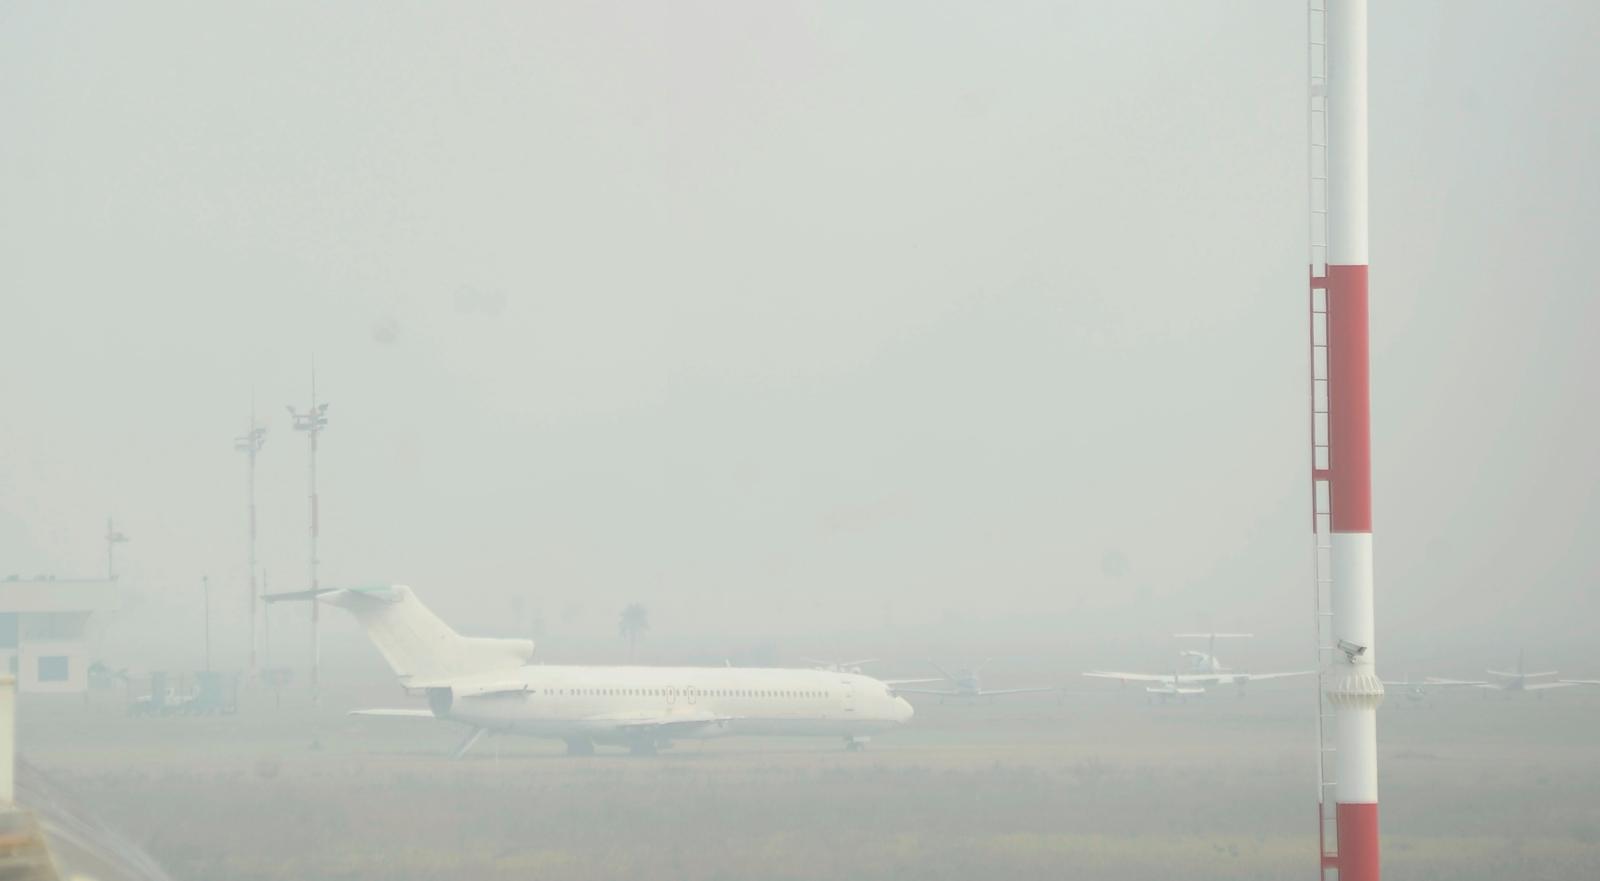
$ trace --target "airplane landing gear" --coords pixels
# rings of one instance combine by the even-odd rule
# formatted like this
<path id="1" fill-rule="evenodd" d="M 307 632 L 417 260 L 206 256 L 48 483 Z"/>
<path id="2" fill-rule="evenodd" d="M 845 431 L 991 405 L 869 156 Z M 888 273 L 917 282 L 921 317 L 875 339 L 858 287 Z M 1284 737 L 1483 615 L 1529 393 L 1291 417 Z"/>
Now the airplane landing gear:
<path id="1" fill-rule="evenodd" d="M 863 751 L 870 741 L 870 737 L 862 736 L 847 736 L 845 739 L 845 747 L 847 751 L 854 752 Z"/>
<path id="2" fill-rule="evenodd" d="M 482 728 L 474 728 L 467 736 L 452 752 L 451 759 L 461 759 L 488 731 L 488 729 Z"/>

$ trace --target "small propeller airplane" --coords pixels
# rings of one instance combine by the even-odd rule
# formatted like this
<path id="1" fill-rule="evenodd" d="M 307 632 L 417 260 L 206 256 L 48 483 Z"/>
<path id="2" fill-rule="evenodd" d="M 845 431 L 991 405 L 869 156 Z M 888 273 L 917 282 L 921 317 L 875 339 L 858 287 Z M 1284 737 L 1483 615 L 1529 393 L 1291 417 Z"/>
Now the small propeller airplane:
<path id="1" fill-rule="evenodd" d="M 1566 687 L 1576 684 L 1599 684 L 1581 680 L 1536 681 L 1558 676 L 1558 670 L 1527 672 L 1525 668 L 1525 652 L 1519 649 L 1516 670 L 1512 672 L 1489 669 L 1484 672 L 1495 678 L 1491 680 L 1460 680 L 1432 677 L 1425 680 L 1431 685 L 1477 687 L 1487 690 L 1507 693 L 1534 692 Z"/>
<path id="2" fill-rule="evenodd" d="M 1154 674 L 1108 671 L 1092 671 L 1084 673 L 1086 677 L 1116 680 L 1124 684 L 1131 682 L 1158 683 L 1145 689 L 1150 694 L 1163 694 L 1169 697 L 1204 693 L 1208 686 L 1231 684 L 1237 686 L 1242 694 L 1245 686 L 1250 682 L 1310 675 L 1313 670 L 1264 673 L 1248 673 L 1234 670 L 1222 664 L 1215 654 L 1216 639 L 1231 638 L 1250 638 L 1253 634 L 1237 633 L 1178 633 L 1174 638 L 1202 638 L 1207 640 L 1207 651 L 1185 650 L 1179 652 L 1180 662 L 1188 666 L 1188 672 L 1175 671 L 1170 674 Z"/>
<path id="3" fill-rule="evenodd" d="M 935 696 L 943 703 L 947 699 L 965 699 L 972 701 L 982 698 L 992 700 L 997 697 L 1023 694 L 1055 692 L 1055 687 L 1033 687 L 1006 689 L 986 689 L 982 687 L 981 670 L 992 658 L 976 666 L 953 674 L 934 662 L 929 662 L 939 673 L 943 679 L 899 681 L 889 683 L 896 693 Z M 947 682 L 950 687 L 943 689 L 906 688 L 900 686 L 920 682 L 941 682 Z"/>

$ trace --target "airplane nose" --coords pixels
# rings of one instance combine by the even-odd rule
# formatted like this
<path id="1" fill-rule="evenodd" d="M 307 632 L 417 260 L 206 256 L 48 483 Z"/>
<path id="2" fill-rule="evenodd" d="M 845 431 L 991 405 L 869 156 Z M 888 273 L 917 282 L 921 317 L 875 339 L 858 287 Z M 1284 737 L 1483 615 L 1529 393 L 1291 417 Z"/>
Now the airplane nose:
<path id="1" fill-rule="evenodd" d="M 908 722 L 914 714 L 914 709 L 910 702 L 903 697 L 896 696 L 895 700 L 896 708 L 896 721 L 900 723 Z"/>

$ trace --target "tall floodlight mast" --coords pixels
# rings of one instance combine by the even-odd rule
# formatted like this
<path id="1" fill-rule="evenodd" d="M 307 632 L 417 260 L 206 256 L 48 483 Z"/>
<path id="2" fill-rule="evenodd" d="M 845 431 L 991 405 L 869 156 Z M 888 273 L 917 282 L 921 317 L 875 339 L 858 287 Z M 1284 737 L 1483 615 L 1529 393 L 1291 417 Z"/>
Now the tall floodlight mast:
<path id="1" fill-rule="evenodd" d="M 253 395 L 248 431 L 234 439 L 234 449 L 246 453 L 248 465 L 248 542 L 249 622 L 250 633 L 249 646 L 249 671 L 252 678 L 259 673 L 257 611 L 259 600 L 257 576 L 257 536 L 256 481 L 256 457 L 264 444 L 266 428 L 257 423 Z"/>
<path id="2" fill-rule="evenodd" d="M 308 476 L 310 521 L 309 538 L 309 588 L 313 593 L 318 590 L 318 542 L 319 524 L 316 461 L 319 435 L 326 428 L 328 403 L 317 403 L 315 370 L 313 368 L 311 390 L 311 406 L 303 413 L 295 411 L 291 404 L 287 409 L 292 418 L 294 430 L 306 433 L 308 438 L 309 460 Z M 320 684 L 320 652 L 319 613 L 320 603 L 314 601 L 310 603 L 311 615 L 312 658 L 310 676 L 313 699 L 318 696 Z"/>
<path id="3" fill-rule="evenodd" d="M 1377 798 L 1376 713 L 1384 692 L 1375 665 L 1371 474 L 1368 281 L 1367 0 L 1310 0 L 1308 20 L 1310 51 L 1310 278 L 1313 516 L 1318 648 L 1318 752 L 1321 876 L 1346 881 L 1378 881 L 1380 874 Z"/>

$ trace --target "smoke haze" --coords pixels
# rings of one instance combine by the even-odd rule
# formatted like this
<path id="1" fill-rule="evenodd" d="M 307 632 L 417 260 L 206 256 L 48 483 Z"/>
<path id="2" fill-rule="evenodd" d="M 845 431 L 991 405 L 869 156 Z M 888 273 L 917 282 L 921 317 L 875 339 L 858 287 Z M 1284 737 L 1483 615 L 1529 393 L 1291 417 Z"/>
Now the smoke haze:
<path id="1" fill-rule="evenodd" d="M 246 429 L 252 392 L 269 431 L 259 476 L 262 560 L 274 590 L 305 584 L 306 454 L 282 407 L 307 405 L 313 359 L 331 422 L 320 451 L 324 583 L 409 582 L 463 630 L 609 636 L 625 602 L 647 603 L 660 634 L 974 633 L 980 639 L 1092 640 L 1199 627 L 1257 630 L 1309 655 L 1303 9 L 1262 3 L 477 5 L 471 10 L 367 4 L 74 6 L 8 3 L 0 21 L 0 280 L 7 362 L 0 374 L 0 574 L 103 572 L 102 520 L 109 512 L 134 540 L 119 550 L 128 599 L 108 638 L 130 646 L 177 634 L 191 642 L 200 575 L 211 575 L 224 621 L 244 618 L 244 462 L 228 442 Z M 1372 27 L 1374 444 L 1380 638 L 1399 652 L 1442 641 L 1499 647 L 1587 638 L 1597 611 L 1596 433 L 1592 215 L 1599 198 L 1591 4 L 1416 3 L 1387 7 Z M 330 617 L 332 639 L 357 645 L 355 629 Z M 284 652 L 304 627 L 281 624 Z"/>

